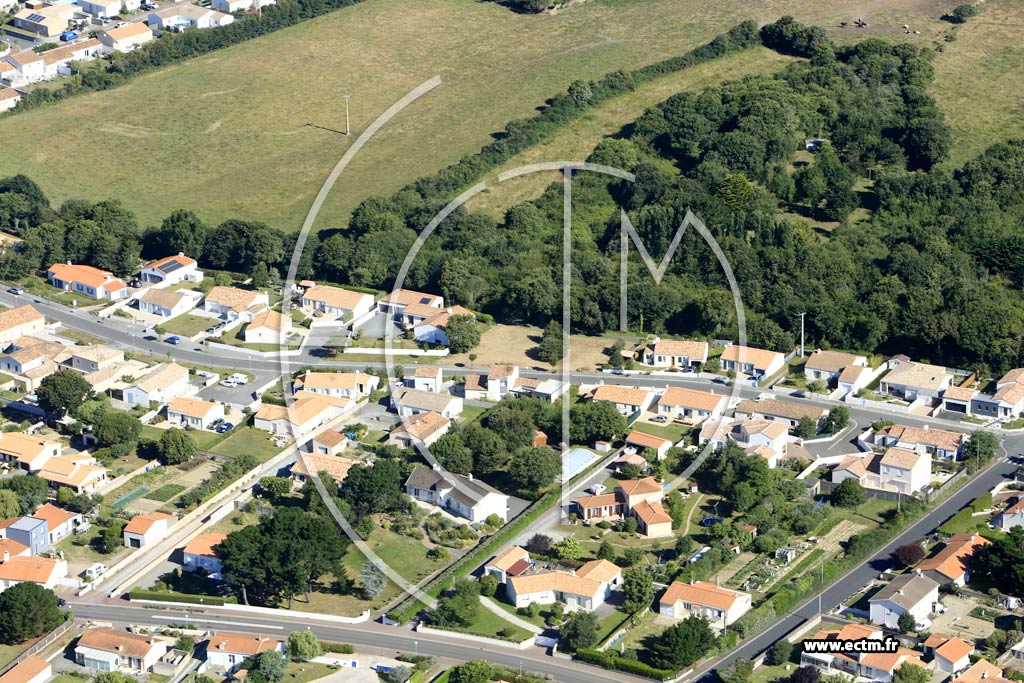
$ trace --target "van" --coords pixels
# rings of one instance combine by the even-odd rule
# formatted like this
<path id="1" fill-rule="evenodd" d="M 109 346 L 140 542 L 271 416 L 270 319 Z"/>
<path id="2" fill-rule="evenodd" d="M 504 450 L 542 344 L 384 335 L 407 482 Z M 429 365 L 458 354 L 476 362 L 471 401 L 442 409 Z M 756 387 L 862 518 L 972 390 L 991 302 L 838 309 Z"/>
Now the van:
<path id="1" fill-rule="evenodd" d="M 89 579 L 95 579 L 104 574 L 108 569 L 107 565 L 100 563 L 96 563 L 85 569 L 85 576 Z"/>

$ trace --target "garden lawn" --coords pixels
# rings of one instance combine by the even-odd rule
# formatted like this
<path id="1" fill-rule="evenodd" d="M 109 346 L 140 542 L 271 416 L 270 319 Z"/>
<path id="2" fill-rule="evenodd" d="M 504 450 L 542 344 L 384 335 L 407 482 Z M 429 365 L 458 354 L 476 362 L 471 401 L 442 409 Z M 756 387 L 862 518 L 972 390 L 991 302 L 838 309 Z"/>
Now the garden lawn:
<path id="1" fill-rule="evenodd" d="M 212 318 L 186 313 L 164 323 L 160 323 L 159 327 L 168 333 L 190 338 L 216 324 L 218 322 Z"/>
<path id="2" fill-rule="evenodd" d="M 209 449 L 212 452 L 227 456 L 234 457 L 244 454 L 254 454 L 263 461 L 268 460 L 282 450 L 274 444 L 267 432 L 250 427 L 236 427 L 227 437 Z"/>

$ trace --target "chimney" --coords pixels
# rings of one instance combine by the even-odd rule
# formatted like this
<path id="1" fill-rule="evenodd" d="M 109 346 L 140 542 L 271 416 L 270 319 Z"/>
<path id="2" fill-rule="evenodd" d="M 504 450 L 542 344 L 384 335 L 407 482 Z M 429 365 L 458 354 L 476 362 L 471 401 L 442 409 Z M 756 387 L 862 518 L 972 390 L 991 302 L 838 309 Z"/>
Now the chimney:
<path id="1" fill-rule="evenodd" d="M 898 595 L 902 595 L 904 594 L 904 590 L 901 588 L 897 591 Z"/>
<path id="2" fill-rule="evenodd" d="M 466 475 L 468 480 L 473 481 L 474 479 L 473 475 L 471 472 Z"/>
<path id="3" fill-rule="evenodd" d="M 983 679 L 988 678 L 988 671 L 983 671 L 982 673 L 982 677 Z"/>
<path id="4" fill-rule="evenodd" d="M 5 562 L 6 563 L 10 558 L 10 552 L 5 550 L 3 554 L 3 562 Z"/>
<path id="5" fill-rule="evenodd" d="M 124 649 L 122 644 L 117 644 L 114 649 L 119 652 L 123 651 L 123 649 Z"/>

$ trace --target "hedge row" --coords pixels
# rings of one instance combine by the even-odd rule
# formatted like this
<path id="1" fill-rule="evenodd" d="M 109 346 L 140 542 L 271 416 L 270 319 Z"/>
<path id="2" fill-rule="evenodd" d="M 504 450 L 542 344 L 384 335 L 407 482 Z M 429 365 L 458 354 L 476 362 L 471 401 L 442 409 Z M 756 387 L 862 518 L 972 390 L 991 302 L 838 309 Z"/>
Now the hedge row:
<path id="1" fill-rule="evenodd" d="M 355 649 L 353 645 L 345 643 L 335 643 L 324 641 L 320 641 L 321 649 L 325 652 L 343 654 L 355 654 Z"/>
<path id="2" fill-rule="evenodd" d="M 620 671 L 656 680 L 667 680 L 676 676 L 676 672 L 653 667 L 642 662 L 624 658 L 610 652 L 593 649 L 580 649 L 576 652 L 575 659 L 607 669 Z"/>
<path id="3" fill-rule="evenodd" d="M 166 602 L 176 602 L 194 604 L 200 604 L 214 606 L 221 606 L 225 604 L 225 598 L 217 596 L 204 596 L 188 594 L 175 593 L 171 593 L 141 589 L 134 589 L 129 592 L 129 600 L 148 600 Z"/>

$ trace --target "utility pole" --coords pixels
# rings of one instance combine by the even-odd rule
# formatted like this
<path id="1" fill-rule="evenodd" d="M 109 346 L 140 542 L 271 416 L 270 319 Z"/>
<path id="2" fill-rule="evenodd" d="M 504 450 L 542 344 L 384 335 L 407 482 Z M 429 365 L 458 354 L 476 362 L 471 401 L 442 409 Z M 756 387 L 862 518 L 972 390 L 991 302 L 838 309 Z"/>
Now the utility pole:
<path id="1" fill-rule="evenodd" d="M 350 128 L 349 105 L 349 100 L 351 96 L 350 94 L 346 94 L 341 96 L 345 103 L 346 127 L 345 135 L 350 137 Z"/>
<path id="2" fill-rule="evenodd" d="M 801 321 L 801 330 L 800 353 L 800 357 L 803 358 L 805 354 L 805 331 L 804 320 L 807 312 L 802 312 L 799 314 Z"/>

